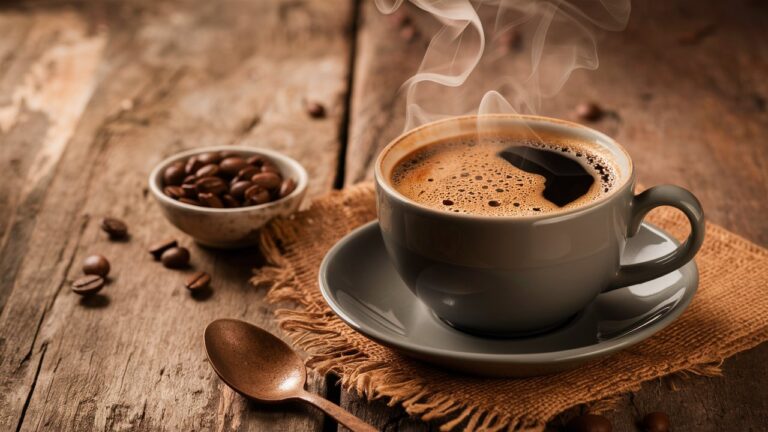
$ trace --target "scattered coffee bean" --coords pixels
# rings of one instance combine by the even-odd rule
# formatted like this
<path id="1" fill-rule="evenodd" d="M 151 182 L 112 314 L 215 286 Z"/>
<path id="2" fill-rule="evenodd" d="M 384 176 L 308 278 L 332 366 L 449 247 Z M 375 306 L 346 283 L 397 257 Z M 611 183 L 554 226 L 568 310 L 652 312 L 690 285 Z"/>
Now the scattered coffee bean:
<path id="1" fill-rule="evenodd" d="M 406 25 L 400 29 L 400 36 L 404 41 L 409 42 L 413 41 L 416 37 L 418 33 L 415 27 L 411 25 Z"/>
<path id="2" fill-rule="evenodd" d="M 236 157 L 228 157 L 224 159 L 219 163 L 219 167 L 224 176 L 231 177 L 238 175 L 239 171 L 245 168 L 248 164 L 244 158 L 234 156 Z"/>
<path id="3" fill-rule="evenodd" d="M 184 190 L 182 186 L 166 186 L 163 190 L 164 193 L 168 196 L 174 199 L 178 199 L 183 197 L 186 196 L 185 190 Z"/>
<path id="4" fill-rule="evenodd" d="M 177 240 L 173 239 L 168 239 L 163 241 L 156 243 L 149 247 L 149 252 L 156 260 L 160 260 L 163 253 L 167 250 L 178 246 Z"/>
<path id="5" fill-rule="evenodd" d="M 90 295 L 94 294 L 98 292 L 103 288 L 105 280 L 101 276 L 95 275 L 88 275 L 83 277 L 79 278 L 72 283 L 72 290 L 76 293 L 83 296 Z"/>
<path id="6" fill-rule="evenodd" d="M 111 239 L 121 239 L 127 237 L 128 228 L 126 224 L 121 220 L 114 218 L 108 217 L 101 220 L 101 229 L 107 233 Z"/>
<path id="7" fill-rule="evenodd" d="M 576 108 L 576 114 L 581 120 L 590 121 L 590 122 L 599 120 L 603 117 L 604 113 L 603 109 L 595 103 L 591 102 L 586 102 L 584 103 L 580 103 Z"/>
<path id="8" fill-rule="evenodd" d="M 218 163 L 222 158 L 221 152 L 207 152 L 209 153 L 204 153 L 197 156 L 198 160 L 200 161 L 202 165 L 213 164 Z"/>
<path id="9" fill-rule="evenodd" d="M 499 47 L 502 52 L 509 52 L 513 50 L 519 51 L 522 47 L 522 38 L 520 32 L 513 28 L 507 31 L 506 31 L 499 35 L 498 40 Z"/>
<path id="10" fill-rule="evenodd" d="M 652 412 L 644 416 L 640 424 L 641 428 L 643 432 L 668 432 L 671 426 L 669 417 L 666 413 L 660 412 Z"/>
<path id="11" fill-rule="evenodd" d="M 393 25 L 400 27 L 411 24 L 411 17 L 399 10 L 389 16 L 391 21 Z"/>
<path id="12" fill-rule="evenodd" d="M 570 421 L 566 426 L 566 430 L 569 432 L 612 432 L 612 426 L 609 420 L 603 416 L 592 414 L 586 414 L 577 417 Z"/>
<path id="13" fill-rule="evenodd" d="M 279 192 L 279 198 L 283 198 L 291 194 L 296 188 L 296 184 L 294 180 L 292 179 L 287 179 L 282 182 Z"/>
<path id="14" fill-rule="evenodd" d="M 212 193 L 202 192 L 198 194 L 198 199 L 200 203 L 207 207 L 216 208 L 223 208 L 224 205 L 220 198 Z"/>
<path id="15" fill-rule="evenodd" d="M 251 179 L 252 183 L 261 187 L 264 189 L 275 189 L 281 186 L 282 181 L 279 175 L 271 172 L 263 172 L 253 176 Z"/>
<path id="16" fill-rule="evenodd" d="M 86 275 L 97 275 L 102 277 L 106 277 L 110 270 L 110 263 L 104 256 L 100 255 L 92 255 L 85 258 L 82 269 Z"/>
<path id="17" fill-rule="evenodd" d="M 315 102 L 311 101 L 306 103 L 306 110 L 309 115 L 313 118 L 317 119 L 325 117 L 325 108 L 322 104 Z"/>
<path id="18" fill-rule="evenodd" d="M 168 268 L 172 268 L 177 269 L 186 267 L 189 263 L 190 259 L 190 253 L 186 248 L 182 247 L 173 247 L 164 251 L 161 256 L 161 260 L 164 266 Z"/>
<path id="19" fill-rule="evenodd" d="M 205 177 L 212 177 L 218 174 L 220 169 L 218 165 L 214 164 L 209 164 L 202 167 L 195 172 L 197 178 L 201 179 Z"/>
<path id="20" fill-rule="evenodd" d="M 163 173 L 163 180 L 165 185 L 180 185 L 183 181 L 186 175 L 184 171 L 184 163 L 180 162 L 176 162 L 165 169 Z"/>
<path id="21" fill-rule="evenodd" d="M 194 274 L 185 282 L 185 287 L 191 291 L 196 291 L 206 289 L 209 285 L 211 281 L 211 278 L 209 274 L 201 271 Z"/>
<path id="22" fill-rule="evenodd" d="M 297 187 L 296 180 L 288 178 L 284 179 L 278 166 L 267 157 L 260 155 L 246 156 L 236 151 L 210 152 L 193 156 L 185 160 L 174 163 L 168 177 L 175 184 L 163 183 L 163 192 L 168 196 L 185 204 L 215 208 L 234 208 L 262 204 L 289 196 Z M 183 167 L 184 176 L 176 173 Z M 259 188 L 252 189 L 255 185 Z"/>

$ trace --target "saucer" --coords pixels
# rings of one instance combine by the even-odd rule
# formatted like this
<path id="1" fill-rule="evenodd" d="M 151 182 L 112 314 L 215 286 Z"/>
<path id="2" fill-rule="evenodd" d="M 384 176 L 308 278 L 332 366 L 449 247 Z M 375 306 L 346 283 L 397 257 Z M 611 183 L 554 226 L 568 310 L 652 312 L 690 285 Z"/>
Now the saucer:
<path id="1" fill-rule="evenodd" d="M 406 286 L 390 262 L 376 220 L 355 230 L 342 239 L 327 253 L 320 267 L 319 281 L 322 294 L 333 311 L 350 327 L 376 342 L 392 348 L 403 354 L 443 367 L 476 375 L 504 377 L 520 377 L 552 373 L 576 367 L 641 342 L 670 324 L 687 308 L 695 292 L 698 284 L 698 272 L 693 260 L 679 269 L 654 280 L 599 295 L 594 301 L 566 324 L 545 333 L 528 337 L 501 339 L 478 336 L 456 330 L 435 316 Z M 622 264 L 640 262 L 661 256 L 675 249 L 678 242 L 660 228 L 644 223 L 638 234 L 628 241 L 624 252 Z"/>

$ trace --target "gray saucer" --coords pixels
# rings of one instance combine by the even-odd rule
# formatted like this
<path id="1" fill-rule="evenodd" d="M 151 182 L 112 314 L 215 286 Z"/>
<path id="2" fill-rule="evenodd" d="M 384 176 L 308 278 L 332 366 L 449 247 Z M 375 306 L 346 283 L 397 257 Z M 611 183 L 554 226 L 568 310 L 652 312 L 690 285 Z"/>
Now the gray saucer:
<path id="1" fill-rule="evenodd" d="M 602 357 L 640 342 L 667 326 L 683 312 L 690 302 L 698 286 L 698 271 L 693 261 L 673 272 L 654 280 L 601 295 L 589 306 L 563 326 L 536 336 L 506 339 L 487 338 L 461 332 L 451 327 L 433 315 L 414 295 L 402 281 L 391 264 L 384 247 L 377 222 L 373 221 L 342 238 L 328 253 L 321 264 L 319 279 L 321 292 L 333 311 L 352 328 L 369 338 L 409 356 L 462 372 L 490 376 L 518 377 L 551 373 L 575 367 L 585 362 Z M 676 248 L 677 242 L 661 229 L 644 223 L 639 233 L 628 242 L 623 256 L 627 263 L 639 262 L 666 254 Z"/>

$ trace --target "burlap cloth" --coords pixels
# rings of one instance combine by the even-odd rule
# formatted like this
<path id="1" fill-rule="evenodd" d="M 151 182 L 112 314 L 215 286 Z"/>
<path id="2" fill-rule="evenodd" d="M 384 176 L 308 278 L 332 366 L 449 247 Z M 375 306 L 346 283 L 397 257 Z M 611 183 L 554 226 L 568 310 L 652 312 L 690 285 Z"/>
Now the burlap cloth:
<path id="1" fill-rule="evenodd" d="M 283 328 L 296 344 L 308 353 L 308 365 L 323 373 L 333 372 L 339 376 L 344 389 L 355 390 L 369 398 L 387 397 L 390 404 L 401 404 L 408 413 L 442 423 L 442 431 L 460 427 L 466 430 L 542 430 L 547 421 L 559 413 L 575 405 L 599 403 L 638 389 L 642 382 L 673 374 L 717 375 L 724 358 L 768 340 L 768 251 L 714 224 L 708 224 L 705 242 L 696 259 L 700 273 L 700 287 L 690 307 L 676 322 L 644 342 L 602 360 L 560 374 L 523 379 L 492 379 L 467 376 L 447 371 L 407 358 L 356 333 L 332 313 L 318 290 L 318 267 L 325 253 L 334 243 L 351 230 L 376 217 L 373 186 L 364 183 L 316 201 L 311 208 L 290 218 L 274 221 L 262 234 L 262 246 L 268 265 L 256 271 L 253 281 L 256 285 L 270 284 L 268 298 L 285 306 L 275 312 Z M 674 209 L 662 208 L 654 211 L 647 219 L 681 239 L 688 231 L 688 221 Z"/>

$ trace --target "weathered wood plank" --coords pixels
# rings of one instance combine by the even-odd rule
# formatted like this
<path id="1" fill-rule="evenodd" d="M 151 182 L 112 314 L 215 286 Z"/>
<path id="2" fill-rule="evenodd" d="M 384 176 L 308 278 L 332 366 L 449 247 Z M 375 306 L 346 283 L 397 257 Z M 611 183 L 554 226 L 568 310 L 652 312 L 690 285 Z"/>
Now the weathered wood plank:
<path id="1" fill-rule="evenodd" d="M 574 120 L 573 109 L 579 102 L 595 100 L 614 113 L 592 126 L 617 138 L 632 153 L 640 180 L 645 184 L 674 183 L 689 188 L 701 199 L 710 219 L 760 244 L 768 245 L 768 221 L 764 216 L 768 208 L 768 115 L 766 110 L 768 63 L 768 46 L 754 42 L 762 39 L 768 20 L 764 4 L 747 0 L 730 3 L 685 1 L 634 3 L 629 26 L 624 32 L 607 34 L 599 39 L 600 68 L 596 71 L 576 71 L 558 96 L 544 103 L 541 114 Z M 405 100 L 395 91 L 417 68 L 423 55 L 428 29 L 411 41 L 400 37 L 398 23 L 379 14 L 372 2 L 364 2 L 359 25 L 346 166 L 346 181 L 348 185 L 372 177 L 372 162 L 379 149 L 401 132 Z M 768 350 L 763 346 L 726 361 L 724 378 L 693 379 L 683 384 L 679 393 L 657 383 L 648 384 L 612 414 L 616 431 L 634 431 L 636 416 L 658 408 L 671 414 L 677 430 L 750 430 L 766 423 L 765 404 L 767 383 L 764 371 Z M 391 425 L 393 411 L 380 403 L 367 404 L 354 395 L 342 395 L 343 406 L 379 426 Z M 429 25 L 429 18 L 411 7 L 407 12 L 418 29 Z M 406 422 L 398 427 L 402 430 L 428 430 L 428 425 Z M 555 431 L 563 420 L 557 419 L 551 425 Z M 513 50 L 507 62 L 517 61 Z M 396 418 L 403 411 L 394 410 Z"/>
<path id="2" fill-rule="evenodd" d="M 5 274 L 0 291 L 7 295 L 0 319 L 0 406 L 0 429 L 102 430 L 318 430 L 325 418 L 315 410 L 301 406 L 264 407 L 252 405 L 223 386 L 206 363 L 201 332 L 207 323 L 218 317 L 239 317 L 276 330 L 262 293 L 249 286 L 250 269 L 262 259 L 255 250 L 220 252 L 199 248 L 165 222 L 146 191 L 146 177 L 155 163 L 178 150 L 213 144 L 242 144 L 280 149 L 304 162 L 311 174 L 310 196 L 330 190 L 335 176 L 338 140 L 348 73 L 350 2 L 190 2 L 176 3 L 142 2 L 114 3 L 102 10 L 57 5 L 55 9 L 2 10 L 2 19 L 29 34 L 41 27 L 63 25 L 65 37 L 53 31 L 38 51 L 24 50 L 31 60 L 11 58 L 0 72 L 0 85 L 15 92 L 47 49 L 71 42 L 66 33 L 101 48 L 91 56 L 97 67 L 72 99 L 85 98 L 81 112 L 70 113 L 71 137 L 56 136 L 55 159 L 45 159 L 20 171 L 21 185 L 39 177 L 30 191 L 2 198 L 12 207 L 9 216 L 1 215 L 6 232 L 0 264 Z M 206 299 L 192 299 L 181 285 L 187 272 L 170 271 L 152 261 L 145 248 L 151 241 L 171 233 L 192 250 L 194 268 L 213 274 L 213 295 Z M 68 282 L 79 275 L 79 262 L 90 253 L 102 253 L 112 261 L 111 282 L 101 296 L 86 302 L 69 291 Z M 23 139 L 39 140 L 56 125 L 53 111 L 25 104 L 28 119 L 15 115 L 12 127 L 1 131 L 2 148 L 21 149 Z M 106 214 L 122 218 L 131 226 L 131 238 L 125 242 L 109 242 L 98 228 L 100 218 Z M 304 99 L 316 100 L 327 106 L 327 118 L 311 120 L 304 111 Z M 50 88 L 66 77 L 55 66 L 41 88 Z M 25 148 L 33 161 L 47 149 L 44 142 Z M 325 393 L 324 378 L 311 377 L 310 390 Z M 58 52 L 60 65 L 82 52 Z M 20 35 L 17 42 L 32 43 L 28 35 Z M 15 156 L 2 153 L 4 166 Z M 57 94 L 54 105 L 68 101 Z M 0 110 L 12 105 L 4 98 Z"/>

